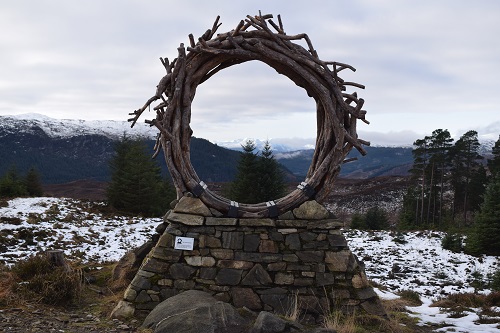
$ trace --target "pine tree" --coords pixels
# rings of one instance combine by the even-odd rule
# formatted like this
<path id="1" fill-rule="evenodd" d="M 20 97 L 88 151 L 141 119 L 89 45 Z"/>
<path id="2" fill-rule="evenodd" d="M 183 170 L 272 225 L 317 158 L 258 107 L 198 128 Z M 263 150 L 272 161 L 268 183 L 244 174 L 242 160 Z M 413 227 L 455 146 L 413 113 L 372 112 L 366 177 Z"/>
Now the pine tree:
<path id="1" fill-rule="evenodd" d="M 244 151 L 240 159 L 237 169 L 237 174 L 231 185 L 229 194 L 231 199 L 238 202 L 252 204 L 274 200 L 280 198 L 285 194 L 286 184 L 283 171 L 280 165 L 274 158 L 272 149 L 269 142 L 266 141 L 260 157 L 254 153 L 256 148 L 255 143 L 251 140 L 247 140 L 244 146 L 242 145 Z"/>
<path id="2" fill-rule="evenodd" d="M 261 153 L 261 157 L 258 161 L 259 182 L 258 185 L 258 201 L 261 202 L 273 200 L 280 198 L 285 195 L 286 184 L 284 178 L 284 173 L 279 163 L 275 160 L 271 146 L 267 139 Z"/>
<path id="3" fill-rule="evenodd" d="M 111 175 L 112 173 L 111 181 L 107 190 L 108 201 L 114 207 L 122 211 L 147 215 L 162 215 L 168 208 L 169 203 L 175 198 L 175 193 L 171 185 L 168 185 L 161 175 L 161 170 L 157 162 L 151 158 L 146 152 L 147 147 L 144 142 L 140 141 L 124 138 L 116 145 L 114 158 L 110 161 Z"/>
<path id="4" fill-rule="evenodd" d="M 484 201 L 481 206 L 480 210 L 475 219 L 475 225 L 472 233 L 468 239 L 466 245 L 468 252 L 475 254 L 500 255 L 500 174 L 496 174 L 492 179 L 488 185 L 484 197 Z"/>
<path id="5" fill-rule="evenodd" d="M 493 158 L 489 160 L 488 161 L 488 168 L 492 175 L 495 175 L 500 173 L 500 136 L 499 134 L 499 138 L 495 143 L 494 147 L 492 148 L 492 152 Z"/>
<path id="6" fill-rule="evenodd" d="M 433 196 L 434 200 L 433 211 L 433 221 L 436 216 L 438 224 L 441 224 L 443 217 L 443 199 L 446 185 L 448 178 L 449 171 L 451 167 L 449 156 L 449 152 L 452 147 L 453 140 L 448 130 L 436 129 L 432 134 L 430 146 L 431 158 L 431 163 L 435 168 L 435 173 L 436 185 L 434 188 L 436 193 Z"/>
<path id="7" fill-rule="evenodd" d="M 454 192 L 454 209 L 455 213 L 462 212 L 463 216 L 462 219 L 465 223 L 467 220 L 467 212 L 479 209 L 480 201 L 472 200 L 473 197 L 479 198 L 484 192 L 484 182 L 481 187 L 478 181 L 484 180 L 482 176 L 483 173 L 482 166 L 479 161 L 483 158 L 479 153 L 480 144 L 478 140 L 476 131 L 471 130 L 462 135 L 450 151 L 452 164 L 452 184 Z M 476 181 L 476 185 L 470 186 L 474 181 Z"/>
<path id="8" fill-rule="evenodd" d="M 25 185 L 27 192 L 28 195 L 34 197 L 41 196 L 43 195 L 43 191 L 39 173 L 38 173 L 34 167 L 31 167 L 27 174 L 25 178 Z"/>
<path id="9" fill-rule="evenodd" d="M 254 141 L 248 139 L 242 147 L 244 151 L 242 154 L 237 167 L 237 174 L 234 180 L 231 184 L 230 191 L 230 198 L 235 201 L 243 203 L 253 204 L 259 202 L 259 195 L 257 185 L 259 181 L 258 164 L 258 156 L 253 152 L 256 148 Z"/>
<path id="10" fill-rule="evenodd" d="M 429 221 L 425 218 L 426 204 L 428 204 L 429 200 L 425 200 L 430 197 L 429 195 L 429 189 L 428 185 L 429 173 L 430 155 L 429 148 L 431 137 L 427 136 L 422 139 L 418 139 L 413 144 L 415 148 L 411 151 L 414 159 L 413 168 L 409 171 L 412 175 L 412 180 L 420 193 L 419 197 L 415 198 L 416 211 L 415 221 L 417 225 L 421 225 Z"/>
<path id="11" fill-rule="evenodd" d="M 0 180 L 0 197 L 16 197 L 23 196 L 27 195 L 26 187 L 16 167 L 17 166 L 12 166 L 7 172 Z"/>

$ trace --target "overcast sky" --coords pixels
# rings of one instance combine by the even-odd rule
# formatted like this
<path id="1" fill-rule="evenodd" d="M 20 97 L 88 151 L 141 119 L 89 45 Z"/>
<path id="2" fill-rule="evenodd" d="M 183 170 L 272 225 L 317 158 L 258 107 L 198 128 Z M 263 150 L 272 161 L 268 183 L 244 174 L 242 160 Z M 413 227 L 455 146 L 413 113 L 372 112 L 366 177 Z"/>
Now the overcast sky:
<path id="1" fill-rule="evenodd" d="M 146 100 L 154 94 L 156 85 L 165 72 L 158 57 L 176 58 L 179 43 L 189 44 L 187 35 L 191 33 L 198 37 L 211 27 L 217 15 L 221 15 L 219 32 L 230 31 L 248 14 L 281 14 L 286 34 L 307 33 L 322 60 L 348 63 L 358 70 L 354 73 L 342 72 L 346 80 L 364 84 L 367 89 L 357 92 L 364 100 L 370 126 L 360 122 L 357 133 L 374 144 L 408 144 L 438 128 L 447 129 L 456 137 L 471 129 L 477 130 L 480 135 L 497 139 L 500 129 L 500 0 L 407 1 L 403 0 L 295 1 L 222 1 L 74 0 L 0 1 L 0 115 L 38 113 L 57 118 L 126 120 L 129 113 L 143 105 Z M 223 70 L 198 88 L 194 101 L 191 125 L 195 136 L 215 141 L 251 137 L 262 138 L 310 138 L 316 135 L 315 103 L 303 90 L 262 63 L 251 62 Z"/>

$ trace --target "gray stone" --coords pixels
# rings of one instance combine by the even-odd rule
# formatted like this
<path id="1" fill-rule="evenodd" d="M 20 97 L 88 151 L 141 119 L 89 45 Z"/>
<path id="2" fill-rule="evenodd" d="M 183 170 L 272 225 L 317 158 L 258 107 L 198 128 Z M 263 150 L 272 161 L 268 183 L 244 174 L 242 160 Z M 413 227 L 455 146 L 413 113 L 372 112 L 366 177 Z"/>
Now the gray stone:
<path id="1" fill-rule="evenodd" d="M 282 242 L 284 241 L 284 237 L 282 233 L 275 231 L 271 231 L 269 234 L 269 238 L 272 240 L 280 242 Z"/>
<path id="2" fill-rule="evenodd" d="M 175 279 L 187 279 L 191 278 L 196 271 L 196 269 L 185 264 L 179 263 L 174 263 L 176 264 L 172 264 L 169 270 L 170 275 Z"/>
<path id="3" fill-rule="evenodd" d="M 307 226 L 307 229 L 319 229 L 323 230 L 336 229 L 340 228 L 344 226 L 344 223 L 338 220 L 332 219 L 325 219 L 327 220 L 310 221 Z"/>
<path id="4" fill-rule="evenodd" d="M 121 300 L 113 310 L 111 314 L 111 318 L 120 319 L 122 320 L 127 319 L 133 317 L 135 311 L 135 307 L 129 302 Z"/>
<path id="5" fill-rule="evenodd" d="M 300 238 L 298 234 L 290 234 L 286 236 L 285 241 L 285 245 L 291 250 L 300 250 L 301 248 Z"/>
<path id="6" fill-rule="evenodd" d="M 339 235 L 333 234 L 327 236 L 330 246 L 335 247 L 345 247 L 347 246 L 347 242 L 344 236 L 343 235 Z"/>
<path id="7" fill-rule="evenodd" d="M 303 232 L 299 234 L 301 235 L 300 236 L 301 240 L 308 242 L 310 242 L 317 239 L 317 234 L 312 232 Z"/>
<path id="8" fill-rule="evenodd" d="M 208 207 L 198 198 L 189 197 L 183 196 L 179 201 L 173 210 L 176 213 L 182 213 L 198 215 L 209 217 L 207 216 L 212 216 L 212 214 Z"/>
<path id="9" fill-rule="evenodd" d="M 183 214 L 173 212 L 169 214 L 168 219 L 171 222 L 176 222 L 184 225 L 193 226 L 200 226 L 204 224 L 204 222 L 205 218 L 203 216 L 188 214 Z"/>
<path id="10" fill-rule="evenodd" d="M 280 220 L 276 220 L 276 226 L 282 228 L 306 228 L 306 227 L 309 222 L 310 221 L 305 220 L 285 219 L 278 219 Z"/>
<path id="11" fill-rule="evenodd" d="M 172 248 L 174 247 L 174 243 L 175 237 L 172 235 L 168 233 L 164 233 L 160 238 L 158 241 L 156 246 L 164 247 L 168 248 Z"/>
<path id="12" fill-rule="evenodd" d="M 272 279 L 271 278 L 265 269 L 259 264 L 255 264 L 255 265 L 247 274 L 243 279 L 241 284 L 243 285 L 256 286 L 268 285 L 272 283 Z"/>
<path id="13" fill-rule="evenodd" d="M 152 257 L 155 258 L 172 262 L 176 262 L 180 258 L 182 254 L 182 250 L 167 249 L 163 247 L 156 247 L 153 249 L 153 253 Z"/>
<path id="14" fill-rule="evenodd" d="M 335 283 L 335 279 L 333 273 L 325 273 L 317 272 L 316 275 L 316 285 L 319 286 L 331 285 Z"/>
<path id="15" fill-rule="evenodd" d="M 218 259 L 232 259 L 234 258 L 234 254 L 233 250 L 227 249 L 211 249 L 210 252 L 210 254 L 214 257 Z"/>
<path id="16" fill-rule="evenodd" d="M 235 255 L 235 259 L 238 260 L 242 260 L 262 263 L 266 263 L 277 262 L 282 261 L 283 257 L 284 256 L 280 254 L 262 253 L 254 253 L 240 252 L 236 252 Z"/>
<path id="17" fill-rule="evenodd" d="M 233 301 L 233 305 L 238 308 L 245 307 L 252 310 L 258 310 L 262 309 L 261 301 L 258 295 L 250 288 L 246 288 L 236 287 L 231 289 L 231 293 Z"/>
<path id="18" fill-rule="evenodd" d="M 243 329 L 247 324 L 246 320 L 230 305 L 226 303 L 218 301 L 207 293 L 195 290 L 190 290 L 165 300 L 152 310 L 143 323 L 141 327 L 154 329 L 154 333 L 169 333 L 173 332 L 180 333 L 214 333 L 228 331 L 234 331 L 233 329 L 239 328 Z"/>
<path id="19" fill-rule="evenodd" d="M 293 284 L 295 286 L 312 286 L 313 284 L 313 279 L 309 278 L 295 278 Z"/>
<path id="20" fill-rule="evenodd" d="M 206 279 L 210 280 L 215 279 L 217 273 L 217 269 L 214 267 L 212 267 L 208 268 L 204 267 L 200 269 L 200 278 L 202 279 Z"/>
<path id="21" fill-rule="evenodd" d="M 191 266 L 198 266 L 209 267 L 214 266 L 216 262 L 214 258 L 213 257 L 197 256 L 192 256 L 190 257 L 185 257 L 186 263 Z"/>
<path id="22" fill-rule="evenodd" d="M 136 310 L 146 310 L 150 311 L 154 309 L 159 303 L 160 302 L 148 302 L 146 303 L 137 303 L 136 306 Z"/>
<path id="23" fill-rule="evenodd" d="M 256 289 L 256 292 L 261 295 L 284 295 L 288 293 L 287 289 L 279 287 L 273 287 L 275 288 L 263 289 Z"/>
<path id="24" fill-rule="evenodd" d="M 249 252 L 253 252 L 257 251 L 258 248 L 260 243 L 260 236 L 257 234 L 248 234 L 244 236 L 244 251 Z"/>
<path id="25" fill-rule="evenodd" d="M 313 262 L 314 263 L 318 263 L 323 262 L 324 258 L 324 252 L 322 251 L 297 251 L 296 254 L 302 262 L 307 263 Z"/>
<path id="26" fill-rule="evenodd" d="M 255 219 L 249 218 L 247 219 L 240 219 L 239 223 L 241 227 L 242 226 L 247 226 L 258 227 L 262 226 L 269 227 L 273 227 L 276 225 L 275 224 L 274 220 L 270 219 Z"/>
<path id="27" fill-rule="evenodd" d="M 278 253 L 278 247 L 275 241 L 266 239 L 264 239 L 260 241 L 259 250 L 259 252 L 264 253 Z"/>
<path id="28" fill-rule="evenodd" d="M 223 248 L 230 249 L 243 249 L 244 233 L 242 232 L 223 232 L 222 235 L 222 244 Z"/>
<path id="29" fill-rule="evenodd" d="M 137 296 L 137 291 L 129 287 L 126 290 L 124 294 L 124 300 L 129 301 L 131 302 L 135 300 Z"/>
<path id="30" fill-rule="evenodd" d="M 271 313 L 266 311 L 259 312 L 259 314 L 252 328 L 251 333 L 280 333 L 284 332 L 287 327 L 287 321 Z"/>
<path id="31" fill-rule="evenodd" d="M 149 279 L 139 275 L 136 275 L 133 280 L 132 279 L 131 285 L 135 287 L 135 289 L 140 290 L 147 290 L 151 288 L 151 283 Z"/>
<path id="32" fill-rule="evenodd" d="M 299 260 L 298 256 L 295 254 L 284 254 L 283 257 L 283 261 L 288 262 L 298 262 Z"/>
<path id="33" fill-rule="evenodd" d="M 191 280 L 183 280 L 179 279 L 174 281 L 174 288 L 181 290 L 189 290 L 194 289 L 195 283 L 195 281 Z"/>
<path id="34" fill-rule="evenodd" d="M 236 226 L 238 221 L 237 219 L 233 218 L 221 218 L 207 217 L 205 222 L 207 226 Z"/>
<path id="35" fill-rule="evenodd" d="M 161 274 L 166 272 L 167 271 L 169 267 L 169 263 L 162 260 L 160 260 L 153 258 L 147 258 L 141 269 L 144 271 L 148 272 L 152 272 Z"/>
<path id="36" fill-rule="evenodd" d="M 135 300 L 136 303 L 144 303 L 151 302 L 152 300 L 150 296 L 147 292 L 146 290 L 142 290 L 137 296 Z"/>
<path id="37" fill-rule="evenodd" d="M 349 264 L 352 255 L 349 250 L 343 250 L 337 252 L 329 251 L 325 252 L 325 261 L 330 271 L 337 272 L 347 272 Z"/>
<path id="38" fill-rule="evenodd" d="M 292 220 L 296 218 L 294 216 L 293 213 L 289 210 L 284 213 L 278 216 L 278 219 L 281 220 Z"/>
<path id="39" fill-rule="evenodd" d="M 224 268 L 220 269 L 216 277 L 216 283 L 220 285 L 228 285 L 232 286 L 237 285 L 240 283 L 243 270 Z"/>
<path id="40" fill-rule="evenodd" d="M 377 295 L 373 289 L 374 288 L 368 287 L 366 288 L 360 289 L 356 289 L 355 292 L 356 298 L 362 300 L 366 300 L 375 297 L 377 297 Z"/>
<path id="41" fill-rule="evenodd" d="M 285 270 L 287 265 L 286 262 L 279 262 L 277 263 L 272 263 L 268 264 L 267 269 L 269 271 L 280 271 Z"/>
<path id="42" fill-rule="evenodd" d="M 314 220 L 318 220 L 327 219 L 330 214 L 326 208 L 314 200 L 310 200 L 303 203 L 302 205 L 292 211 L 294 215 L 297 219 Z"/>
<path id="43" fill-rule="evenodd" d="M 246 270 L 251 269 L 254 265 L 253 263 L 249 261 L 237 260 L 221 260 L 217 263 L 217 267 L 222 268 L 229 268 Z"/>
<path id="44" fill-rule="evenodd" d="M 283 315 L 289 312 L 292 308 L 294 304 L 292 297 L 286 294 L 262 294 L 261 299 L 264 304 L 269 305 L 274 312 L 278 314 L 282 314 Z"/>
<path id="45" fill-rule="evenodd" d="M 221 248 L 221 243 L 220 239 L 217 238 L 212 236 L 205 236 L 204 239 L 204 247 L 213 248 Z M 201 245 L 200 246 L 201 248 Z"/>
<path id="46" fill-rule="evenodd" d="M 278 272 L 275 277 L 275 284 L 282 285 L 292 285 L 294 281 L 294 275 L 290 273 L 286 273 Z"/>
<path id="47" fill-rule="evenodd" d="M 360 304 L 361 306 L 367 313 L 378 316 L 386 317 L 387 315 L 383 306 L 378 297 L 374 297 Z"/>

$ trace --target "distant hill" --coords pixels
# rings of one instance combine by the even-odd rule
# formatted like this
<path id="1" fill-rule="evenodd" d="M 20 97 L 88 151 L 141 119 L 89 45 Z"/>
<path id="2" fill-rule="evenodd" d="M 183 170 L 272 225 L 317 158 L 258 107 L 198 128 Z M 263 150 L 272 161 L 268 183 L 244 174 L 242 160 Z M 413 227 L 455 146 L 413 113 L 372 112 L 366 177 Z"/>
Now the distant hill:
<path id="1" fill-rule="evenodd" d="M 128 122 L 122 121 L 100 121 L 58 120 L 34 114 L 16 117 L 0 116 L 0 175 L 4 174 L 14 164 L 20 172 L 25 172 L 34 165 L 42 176 L 42 181 L 46 184 L 66 183 L 84 179 L 94 181 L 108 181 L 110 177 L 108 163 L 114 152 L 114 144 L 122 135 L 142 137 L 149 143 L 151 154 L 154 141 L 155 129 L 143 124 L 139 124 L 131 130 Z M 341 176 L 351 178 L 369 178 L 379 176 L 405 176 L 412 162 L 411 148 L 367 147 L 368 155 L 342 166 Z M 193 137 L 191 141 L 191 161 L 200 178 L 207 182 L 228 182 L 234 178 L 240 152 L 224 148 L 203 139 Z M 288 180 L 300 180 L 306 175 L 313 153 L 312 149 L 276 154 L 276 158 L 286 169 Z M 160 164 L 166 173 L 166 165 L 160 154 Z M 350 156 L 360 156 L 354 149 Z"/>
<path id="2" fill-rule="evenodd" d="M 125 134 L 144 138 L 149 144 L 148 150 L 152 155 L 154 143 L 153 137 L 154 129 L 139 126 L 137 133 L 129 129 L 128 122 L 91 122 L 91 126 L 81 121 L 52 120 L 46 117 L 41 118 L 19 119 L 12 117 L 0 117 L 0 175 L 4 174 L 8 169 L 14 166 L 22 173 L 26 172 L 30 167 L 34 166 L 42 176 L 42 181 L 47 184 L 64 183 L 85 179 L 96 181 L 108 181 L 110 177 L 108 163 L 114 152 L 114 143 Z M 200 178 L 207 181 L 224 182 L 232 180 L 236 172 L 236 166 L 241 153 L 217 146 L 206 140 L 193 137 L 191 141 L 191 161 Z M 164 171 L 168 172 L 161 153 L 157 158 Z"/>
<path id="3" fill-rule="evenodd" d="M 368 154 L 362 157 L 357 150 L 353 149 L 347 157 L 351 158 L 355 157 L 359 159 L 342 165 L 340 176 L 344 178 L 364 179 L 382 176 L 406 176 L 413 163 L 412 152 L 412 148 L 404 147 L 365 147 Z M 276 154 L 276 159 L 297 176 L 302 177 L 306 175 L 310 165 L 314 150 L 306 150 Z"/>

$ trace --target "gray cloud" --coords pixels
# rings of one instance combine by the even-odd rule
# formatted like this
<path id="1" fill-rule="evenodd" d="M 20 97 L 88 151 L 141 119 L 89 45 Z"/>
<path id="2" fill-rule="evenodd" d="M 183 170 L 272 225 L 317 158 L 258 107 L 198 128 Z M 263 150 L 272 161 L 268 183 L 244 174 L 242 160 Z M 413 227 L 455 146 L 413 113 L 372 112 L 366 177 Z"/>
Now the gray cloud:
<path id="1" fill-rule="evenodd" d="M 365 100 L 371 126 L 360 125 L 360 132 L 390 133 L 390 137 L 397 138 L 407 135 L 411 144 L 412 131 L 420 136 L 430 134 L 435 128 L 447 128 L 457 133 L 470 127 L 488 131 L 488 125 L 500 121 L 498 109 L 500 95 L 496 90 L 500 85 L 500 43 L 496 35 L 500 28 L 500 2 L 492 0 L 463 1 L 368 1 L 330 2 L 311 0 L 306 2 L 272 1 L 231 3 L 219 0 L 207 2 L 191 1 L 90 0 L 85 2 L 54 0 L 29 1 L 19 0 L 0 3 L 0 29 L 11 32 L 0 35 L 0 115 L 36 112 L 55 117 L 123 120 L 153 94 L 157 83 L 164 73 L 159 57 L 176 58 L 176 50 L 180 43 L 188 43 L 187 34 L 200 35 L 211 26 L 216 16 L 221 15 L 220 33 L 230 30 L 248 14 L 257 14 L 259 9 L 266 13 L 281 14 L 287 34 L 308 33 L 321 58 L 349 63 L 358 69 L 355 73 L 344 72 L 345 79 L 365 84 L 367 88 L 359 93 Z M 215 140 L 224 140 L 242 137 L 315 137 L 315 102 L 306 96 L 304 91 L 262 64 L 245 64 L 224 71 L 199 87 L 194 101 L 192 125 L 197 136 Z M 372 135 L 374 144 L 383 137 Z"/>

